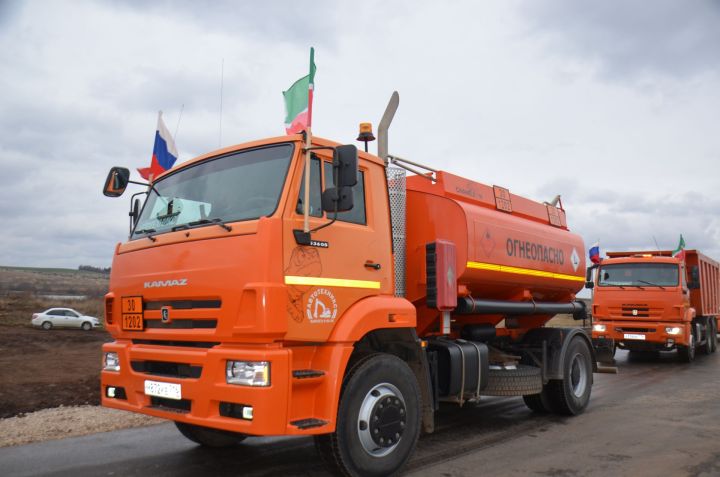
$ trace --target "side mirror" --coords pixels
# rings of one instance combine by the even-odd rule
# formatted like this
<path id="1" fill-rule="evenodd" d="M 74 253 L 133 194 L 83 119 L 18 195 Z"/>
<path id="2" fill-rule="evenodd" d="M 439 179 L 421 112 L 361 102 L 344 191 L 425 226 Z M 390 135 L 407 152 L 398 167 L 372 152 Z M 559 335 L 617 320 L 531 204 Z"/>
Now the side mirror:
<path id="1" fill-rule="evenodd" d="M 112 167 L 109 172 L 104 185 L 103 194 L 108 197 L 118 197 L 123 194 L 129 182 L 130 172 L 127 168 L 117 167 Z"/>
<path id="2" fill-rule="evenodd" d="M 131 226 L 134 226 L 136 224 L 139 217 L 140 211 L 140 200 L 136 198 L 133 203 L 132 209 L 129 213 L 130 219 L 131 217 Z"/>
<path id="3" fill-rule="evenodd" d="M 334 167 L 337 168 L 337 181 L 336 186 L 340 188 L 347 187 L 351 187 L 357 185 L 358 167 L 358 155 L 357 148 L 353 145 L 343 145 L 338 147 L 335 149 L 334 160 Z"/>
<path id="4" fill-rule="evenodd" d="M 598 267 L 595 264 L 594 266 L 588 267 L 586 271 L 586 277 L 585 288 L 589 289 L 593 289 L 594 288 L 593 275 L 593 270 Z"/>
<path id="5" fill-rule="evenodd" d="M 691 281 L 696 282 L 700 282 L 699 269 L 697 265 L 691 267 Z"/>
<path id="6" fill-rule="evenodd" d="M 354 203 L 354 199 L 352 187 L 347 186 L 343 187 L 334 187 L 326 189 L 322 194 L 321 201 L 323 211 L 328 212 L 342 212 L 352 210 Z"/>

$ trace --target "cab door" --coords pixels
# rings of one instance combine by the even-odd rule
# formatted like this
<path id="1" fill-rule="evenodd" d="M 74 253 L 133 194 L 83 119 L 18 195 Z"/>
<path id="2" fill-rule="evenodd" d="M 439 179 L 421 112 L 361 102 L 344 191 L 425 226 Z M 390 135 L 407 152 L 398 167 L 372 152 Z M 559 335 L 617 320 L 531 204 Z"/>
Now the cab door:
<path id="1" fill-rule="evenodd" d="M 311 245 L 301 245 L 296 242 L 293 230 L 303 230 L 303 172 L 304 158 L 297 162 L 290 192 L 291 207 L 287 207 L 284 223 L 284 273 L 288 294 L 288 333 L 285 339 L 325 340 L 345 311 L 358 301 L 368 296 L 393 293 L 391 239 L 384 165 L 361 157 L 359 163 L 358 182 L 353 189 L 354 205 L 351 211 L 338 213 L 336 222 L 311 233 Z M 322 191 L 334 186 L 332 154 L 323 151 L 312 158 L 311 176 L 310 225 L 312 229 L 328 224 L 335 214 L 322 211 L 320 200 Z"/>

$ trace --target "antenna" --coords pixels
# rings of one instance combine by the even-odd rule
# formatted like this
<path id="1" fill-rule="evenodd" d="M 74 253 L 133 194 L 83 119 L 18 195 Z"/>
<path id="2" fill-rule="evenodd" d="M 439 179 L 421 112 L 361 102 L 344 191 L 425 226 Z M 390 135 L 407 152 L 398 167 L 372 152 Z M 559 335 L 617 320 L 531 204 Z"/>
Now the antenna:
<path id="1" fill-rule="evenodd" d="M 184 102 L 181 106 L 181 108 L 176 126 L 175 132 L 173 136 L 173 141 L 177 140 L 176 139 L 179 128 L 179 126 L 184 109 Z"/>
<path id="2" fill-rule="evenodd" d="M 656 247 L 659 252 L 660 250 L 660 248 L 656 239 L 654 235 L 652 237 Z"/>
<path id="3" fill-rule="evenodd" d="M 222 124 L 223 102 L 223 93 L 224 71 L 224 58 L 222 58 L 221 67 L 220 95 L 220 99 L 219 122 L 219 134 L 218 147 L 221 147 L 222 137 Z"/>

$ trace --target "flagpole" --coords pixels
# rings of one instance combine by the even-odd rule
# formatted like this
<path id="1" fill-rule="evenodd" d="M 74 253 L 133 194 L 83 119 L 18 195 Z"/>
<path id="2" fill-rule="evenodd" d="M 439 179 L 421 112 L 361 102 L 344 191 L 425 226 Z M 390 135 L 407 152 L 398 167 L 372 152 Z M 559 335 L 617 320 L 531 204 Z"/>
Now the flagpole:
<path id="1" fill-rule="evenodd" d="M 314 87 L 313 80 L 314 48 L 311 47 L 310 53 L 308 103 L 308 120 L 306 132 L 306 147 L 304 187 L 304 208 L 304 232 L 307 233 L 310 231 L 309 220 L 310 194 L 311 156 L 310 148 L 312 143 L 311 134 L 312 109 L 313 91 Z"/>

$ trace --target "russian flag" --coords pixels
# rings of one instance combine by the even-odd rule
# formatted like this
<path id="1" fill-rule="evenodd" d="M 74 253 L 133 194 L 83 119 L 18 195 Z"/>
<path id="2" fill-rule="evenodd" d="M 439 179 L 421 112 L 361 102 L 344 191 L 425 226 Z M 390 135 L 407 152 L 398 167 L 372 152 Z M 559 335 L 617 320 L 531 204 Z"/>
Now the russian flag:
<path id="1" fill-rule="evenodd" d="M 591 262 L 595 264 L 599 264 L 601 260 L 600 257 L 599 245 L 599 241 L 593 244 L 589 250 L 589 258 Z"/>
<path id="2" fill-rule="evenodd" d="M 177 160 L 178 154 L 174 141 L 165 124 L 162 118 L 162 111 L 159 111 L 158 117 L 158 121 L 155 135 L 153 151 L 150 167 L 144 168 L 138 168 L 138 171 L 143 178 L 147 180 L 151 180 L 163 172 L 171 168 Z"/>

